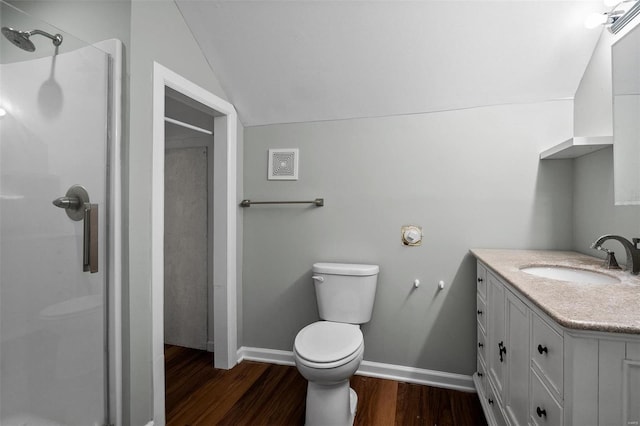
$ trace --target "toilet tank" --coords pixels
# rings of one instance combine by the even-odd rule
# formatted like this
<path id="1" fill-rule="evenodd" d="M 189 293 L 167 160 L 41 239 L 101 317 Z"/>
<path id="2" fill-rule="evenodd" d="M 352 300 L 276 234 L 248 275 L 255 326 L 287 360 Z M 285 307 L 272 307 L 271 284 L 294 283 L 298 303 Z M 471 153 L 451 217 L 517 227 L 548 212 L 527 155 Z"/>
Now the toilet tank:
<path id="1" fill-rule="evenodd" d="M 378 265 L 335 263 L 314 263 L 312 270 L 320 318 L 329 321 L 358 324 L 362 324 L 370 321 L 375 297 L 379 269 Z"/>

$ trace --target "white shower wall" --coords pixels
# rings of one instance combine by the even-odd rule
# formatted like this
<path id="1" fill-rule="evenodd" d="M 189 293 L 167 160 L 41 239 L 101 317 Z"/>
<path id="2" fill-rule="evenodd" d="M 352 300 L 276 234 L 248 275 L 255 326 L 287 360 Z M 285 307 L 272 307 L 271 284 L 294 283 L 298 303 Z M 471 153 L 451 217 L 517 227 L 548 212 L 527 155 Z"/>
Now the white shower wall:
<path id="1" fill-rule="evenodd" d="M 0 121 L 0 362 L 0 424 L 102 424 L 104 420 L 104 287 L 106 276 L 106 200 L 108 55 L 92 47 L 84 47 L 75 51 L 54 56 L 0 65 L 0 103 L 7 113 Z M 81 184 L 88 190 L 92 204 L 99 205 L 99 258 L 100 272 L 93 274 L 82 271 L 82 222 L 71 221 L 64 211 L 53 206 L 52 200 L 63 195 L 73 184 Z"/>

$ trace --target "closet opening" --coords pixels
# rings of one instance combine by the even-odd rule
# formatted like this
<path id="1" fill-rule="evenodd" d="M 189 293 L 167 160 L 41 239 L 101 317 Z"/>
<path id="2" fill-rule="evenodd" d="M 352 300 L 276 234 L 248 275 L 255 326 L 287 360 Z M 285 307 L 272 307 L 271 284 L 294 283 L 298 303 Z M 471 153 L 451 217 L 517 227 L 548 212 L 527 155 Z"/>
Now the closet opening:
<path id="1" fill-rule="evenodd" d="M 171 89 L 165 91 L 165 138 L 164 269 L 164 344 L 214 352 L 213 249 L 213 180 L 214 160 L 213 137 L 215 112 Z"/>

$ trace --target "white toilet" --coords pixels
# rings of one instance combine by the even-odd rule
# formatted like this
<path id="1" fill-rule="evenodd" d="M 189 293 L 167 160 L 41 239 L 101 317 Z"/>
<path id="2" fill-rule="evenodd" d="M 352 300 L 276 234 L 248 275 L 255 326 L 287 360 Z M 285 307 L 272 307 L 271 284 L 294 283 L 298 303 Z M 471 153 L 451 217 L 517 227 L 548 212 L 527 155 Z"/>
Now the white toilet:
<path id="1" fill-rule="evenodd" d="M 363 358 L 364 346 L 363 336 L 358 325 L 368 322 L 371 318 L 377 283 L 379 269 L 377 265 L 330 263 L 315 263 L 313 267 L 313 276 L 320 318 L 324 320 L 305 326 L 297 335 L 294 344 L 294 358 L 298 371 L 308 380 L 305 421 L 307 426 L 323 425 L 344 426 L 353 424 L 357 405 L 357 395 L 349 386 L 349 379 L 357 370 Z"/>

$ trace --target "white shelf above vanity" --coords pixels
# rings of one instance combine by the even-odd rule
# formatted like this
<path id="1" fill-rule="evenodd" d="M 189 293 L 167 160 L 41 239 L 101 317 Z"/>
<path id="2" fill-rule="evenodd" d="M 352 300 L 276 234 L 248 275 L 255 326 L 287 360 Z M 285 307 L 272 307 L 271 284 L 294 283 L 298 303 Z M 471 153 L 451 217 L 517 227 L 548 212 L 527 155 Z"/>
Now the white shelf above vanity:
<path id="1" fill-rule="evenodd" d="M 603 149 L 613 145 L 613 136 L 592 136 L 588 137 L 574 137 L 545 150 L 540 153 L 540 159 L 568 159 L 575 158 Z"/>

